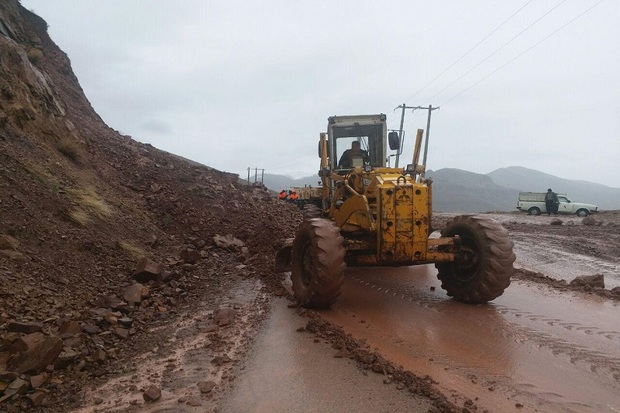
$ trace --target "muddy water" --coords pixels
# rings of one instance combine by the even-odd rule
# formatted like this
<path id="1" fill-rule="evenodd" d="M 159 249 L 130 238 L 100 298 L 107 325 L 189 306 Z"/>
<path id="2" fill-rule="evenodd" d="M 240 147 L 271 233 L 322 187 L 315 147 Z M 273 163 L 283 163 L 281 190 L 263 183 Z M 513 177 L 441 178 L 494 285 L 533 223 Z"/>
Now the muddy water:
<path id="1" fill-rule="evenodd" d="M 383 375 L 373 374 L 361 374 L 356 364 L 347 358 L 333 358 L 337 351 L 328 344 L 315 338 L 312 334 L 298 332 L 297 327 L 303 327 L 308 321 L 287 308 L 288 301 L 279 298 L 273 304 L 268 321 L 258 336 L 234 387 L 223 400 L 220 411 L 224 413 L 252 412 L 257 413 L 280 413 L 299 412 L 312 413 L 335 412 L 381 412 L 400 413 L 427 412 L 433 407 L 429 399 L 398 390 L 394 386 L 385 384 Z"/>
<path id="2" fill-rule="evenodd" d="M 476 399 L 477 404 L 491 411 L 543 411 L 620 412 L 620 308 L 611 302 L 565 293 L 560 294 L 544 286 L 514 282 L 504 294 L 489 305 L 472 306 L 451 301 L 440 288 L 433 266 L 392 269 L 380 268 L 349 269 L 342 296 L 332 310 L 322 313 L 326 319 L 340 325 L 357 338 L 362 339 L 392 361 L 421 375 L 428 374 L 439 382 L 439 387 L 458 404 L 464 398 Z"/>
<path id="3" fill-rule="evenodd" d="M 620 264 L 608 261 L 586 254 L 580 254 L 566 251 L 563 246 L 564 238 L 541 234 L 537 235 L 537 243 L 533 244 L 529 236 L 520 234 L 513 234 L 517 256 L 516 265 L 532 271 L 539 271 L 552 278 L 564 280 L 569 282 L 577 276 L 599 274 L 603 274 L 605 278 L 605 288 L 610 289 L 620 286 Z"/>
<path id="4" fill-rule="evenodd" d="M 221 388 L 234 377 L 231 372 L 238 356 L 243 354 L 256 325 L 264 310 L 266 299 L 260 291 L 261 281 L 249 279 L 239 279 L 235 286 L 230 289 L 225 297 L 219 297 L 216 305 L 212 302 L 202 302 L 190 309 L 173 324 L 169 323 L 151 327 L 151 332 L 158 337 L 151 350 L 137 356 L 122 372 L 103 381 L 94 381 L 84 393 L 83 407 L 73 410 L 72 413 L 111 413 L 133 411 L 157 413 L 170 412 L 200 413 L 214 410 L 217 403 L 217 395 L 212 392 L 203 394 L 198 387 L 199 382 L 211 381 Z M 214 307 L 235 309 L 236 314 L 231 324 L 219 327 L 213 323 L 212 316 Z M 161 389 L 161 399 L 154 403 L 145 403 L 141 393 L 152 385 Z M 214 363 L 214 357 L 225 357 L 227 361 L 222 364 Z"/>

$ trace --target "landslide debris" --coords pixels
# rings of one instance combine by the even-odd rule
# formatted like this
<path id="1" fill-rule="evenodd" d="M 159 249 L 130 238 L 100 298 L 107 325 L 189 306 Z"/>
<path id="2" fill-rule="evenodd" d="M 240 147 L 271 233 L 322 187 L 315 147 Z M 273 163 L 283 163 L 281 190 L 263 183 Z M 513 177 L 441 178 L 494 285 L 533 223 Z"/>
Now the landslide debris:
<path id="1" fill-rule="evenodd" d="M 615 301 L 620 301 L 620 287 L 615 287 L 609 290 L 605 289 L 604 278 L 603 274 L 585 275 L 577 277 L 568 283 L 564 280 L 560 280 L 549 277 L 539 272 L 530 271 L 526 269 L 521 268 L 515 270 L 514 279 L 521 279 L 544 284 L 560 291 L 575 291 L 606 298 Z"/>
<path id="2" fill-rule="evenodd" d="M 257 278 L 266 286 L 280 286 L 280 280 L 272 272 L 275 241 L 292 232 L 298 222 L 298 213 L 291 205 L 279 204 L 266 188 L 243 185 L 235 174 L 221 172 L 138 142 L 108 127 L 91 107 L 71 69 L 69 58 L 49 38 L 45 21 L 22 7 L 17 0 L 0 2 L 0 411 L 64 411 L 79 404 L 80 392 L 85 384 L 129 369 L 127 358 L 151 350 L 154 326 L 173 324 L 201 304 L 211 315 L 239 278 Z M 225 308 L 214 314 L 213 334 L 233 323 L 235 315 Z M 145 404 L 159 399 L 157 385 L 143 389 Z"/>

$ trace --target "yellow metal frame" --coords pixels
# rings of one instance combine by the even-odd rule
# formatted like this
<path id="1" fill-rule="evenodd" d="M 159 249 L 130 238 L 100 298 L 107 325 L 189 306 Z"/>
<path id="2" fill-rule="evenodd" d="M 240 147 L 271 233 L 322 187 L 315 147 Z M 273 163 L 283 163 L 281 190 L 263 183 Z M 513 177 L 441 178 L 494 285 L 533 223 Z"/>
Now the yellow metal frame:
<path id="1" fill-rule="evenodd" d="M 343 232 L 361 235 L 345 238 L 347 252 L 347 263 L 354 265 L 408 265 L 455 261 L 456 257 L 455 253 L 446 251 L 454 248 L 438 248 L 455 244 L 455 238 L 429 239 L 432 209 L 432 183 L 418 176 L 418 162 L 421 130 L 419 130 L 413 159 L 415 168 L 412 174 L 403 175 L 404 169 L 385 167 L 366 172 L 361 168 L 356 168 L 346 175 L 340 175 L 329 170 L 327 133 L 320 133 L 321 174 L 323 183 L 323 200 L 331 200 L 328 215 Z M 363 235 L 374 234 L 374 239 Z"/>

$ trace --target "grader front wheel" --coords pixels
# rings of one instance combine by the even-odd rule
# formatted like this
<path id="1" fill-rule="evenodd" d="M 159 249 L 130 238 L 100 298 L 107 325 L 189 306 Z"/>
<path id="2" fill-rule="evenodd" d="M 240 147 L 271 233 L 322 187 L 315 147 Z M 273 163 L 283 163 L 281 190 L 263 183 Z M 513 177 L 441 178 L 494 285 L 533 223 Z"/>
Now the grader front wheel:
<path id="1" fill-rule="evenodd" d="M 327 308 L 335 302 L 340 293 L 341 287 L 344 281 L 345 261 L 345 250 L 343 244 L 344 240 L 340 235 L 338 227 L 330 220 L 314 218 L 303 222 L 298 229 L 292 246 L 291 275 L 293 292 L 296 299 L 302 306 L 314 308 Z"/>
<path id="2" fill-rule="evenodd" d="M 509 237 L 508 231 L 498 222 L 492 219 L 479 216 L 456 216 L 441 232 L 442 237 L 450 237 L 459 236 L 461 240 L 460 253 L 462 260 L 455 262 L 443 262 L 435 264 L 438 271 L 438 278 L 442 283 L 442 287 L 454 300 L 470 303 L 485 303 L 503 294 L 504 290 L 509 286 L 511 276 L 514 271 L 513 264 L 515 257 L 513 250 L 513 244 Z"/>

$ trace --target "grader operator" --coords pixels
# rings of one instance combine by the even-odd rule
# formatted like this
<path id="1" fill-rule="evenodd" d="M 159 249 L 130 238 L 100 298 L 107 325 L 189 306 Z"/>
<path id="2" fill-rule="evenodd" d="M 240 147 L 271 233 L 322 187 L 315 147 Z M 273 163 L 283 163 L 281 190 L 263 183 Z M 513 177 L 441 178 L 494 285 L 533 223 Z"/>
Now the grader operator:
<path id="1" fill-rule="evenodd" d="M 443 289 L 456 300 L 471 303 L 484 303 L 500 296 L 510 283 L 515 257 L 512 243 L 505 228 L 495 220 L 481 216 L 467 215 L 456 216 L 442 229 L 440 237 L 431 237 L 432 181 L 424 178 L 425 165 L 419 165 L 419 159 L 423 130 L 418 130 L 411 164 L 404 168 L 390 167 L 388 151 L 401 151 L 401 138 L 397 132 L 387 132 L 386 115 L 333 116 L 328 119 L 328 133 L 321 133 L 319 143 L 321 190 L 319 196 L 306 206 L 305 218 L 296 231 L 295 238 L 286 240 L 276 256 L 276 271 L 290 271 L 295 299 L 304 307 L 327 308 L 336 301 L 343 283 L 346 266 L 404 266 L 435 263 Z M 348 162 L 340 161 L 345 149 L 349 150 Z"/>

